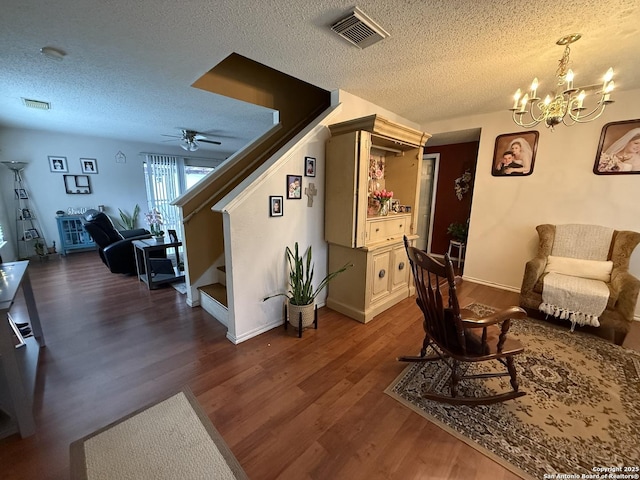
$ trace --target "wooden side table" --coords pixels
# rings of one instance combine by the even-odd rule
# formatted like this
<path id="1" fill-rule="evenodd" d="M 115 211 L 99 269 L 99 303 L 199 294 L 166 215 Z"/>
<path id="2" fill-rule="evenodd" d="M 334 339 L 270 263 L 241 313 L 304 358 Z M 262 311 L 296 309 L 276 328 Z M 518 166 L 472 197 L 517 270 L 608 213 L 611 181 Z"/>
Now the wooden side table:
<path id="1" fill-rule="evenodd" d="M 146 283 L 149 289 L 155 289 L 164 284 L 184 280 L 184 274 L 181 274 L 179 270 L 180 259 L 178 247 L 182 246 L 182 242 L 159 242 L 152 238 L 150 239 L 134 240 L 133 242 L 138 278 L 142 281 Z M 174 248 L 176 260 L 176 266 L 168 265 L 171 261 L 170 259 L 151 258 L 150 253 L 160 251 L 167 252 L 169 248 Z M 165 263 L 160 261 L 165 259 Z"/>
<path id="2" fill-rule="evenodd" d="M 465 242 L 454 240 L 450 240 L 448 251 L 449 256 L 451 259 L 451 253 L 454 248 L 458 250 L 458 257 L 453 257 L 452 261 L 453 263 L 453 259 L 457 259 L 457 266 L 459 270 L 462 261 L 464 263 L 465 251 L 466 246 Z"/>

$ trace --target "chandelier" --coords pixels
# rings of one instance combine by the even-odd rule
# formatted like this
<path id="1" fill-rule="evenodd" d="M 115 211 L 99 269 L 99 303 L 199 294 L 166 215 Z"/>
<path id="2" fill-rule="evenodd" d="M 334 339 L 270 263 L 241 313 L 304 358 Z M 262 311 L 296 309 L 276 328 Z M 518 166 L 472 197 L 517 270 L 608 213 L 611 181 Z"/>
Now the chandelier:
<path id="1" fill-rule="evenodd" d="M 553 131 L 554 127 L 561 122 L 568 126 L 578 123 L 585 123 L 597 119 L 604 111 L 607 105 L 614 102 L 610 97 L 614 88 L 613 75 L 613 69 L 609 68 L 603 79 L 603 83 L 581 87 L 574 87 L 574 73 L 569 67 L 570 45 L 581 38 L 581 34 L 577 33 L 560 38 L 556 43 L 557 45 L 566 46 L 556 72 L 556 89 L 554 93 L 547 95 L 542 102 L 537 93 L 539 84 L 538 79 L 534 78 L 529 91 L 522 96 L 522 92 L 519 88 L 514 95 L 514 102 L 511 109 L 513 121 L 520 126 L 530 128 L 542 122 Z M 585 107 L 586 91 L 594 91 L 598 97 L 596 103 L 591 107 Z"/>

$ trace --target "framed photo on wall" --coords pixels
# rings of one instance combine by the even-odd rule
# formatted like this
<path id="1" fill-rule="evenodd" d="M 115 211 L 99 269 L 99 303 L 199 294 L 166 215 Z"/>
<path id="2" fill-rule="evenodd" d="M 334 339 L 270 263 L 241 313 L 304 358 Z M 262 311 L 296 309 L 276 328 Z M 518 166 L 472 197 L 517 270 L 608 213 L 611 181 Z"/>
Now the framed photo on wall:
<path id="1" fill-rule="evenodd" d="M 98 172 L 97 161 L 96 159 L 86 158 L 80 158 L 81 169 L 83 174 L 97 174 Z"/>
<path id="2" fill-rule="evenodd" d="M 593 172 L 598 175 L 640 174 L 640 119 L 625 121 L 607 123 L 602 130 L 594 165 Z"/>
<path id="3" fill-rule="evenodd" d="M 63 173 L 68 173 L 68 166 L 66 157 L 52 156 L 48 156 L 50 167 L 50 172 Z"/>
<path id="4" fill-rule="evenodd" d="M 307 156 L 306 158 L 305 156 L 305 176 L 310 177 L 315 177 L 316 175 L 316 158 Z"/>
<path id="5" fill-rule="evenodd" d="M 14 189 L 16 196 L 16 198 L 21 199 L 27 199 L 29 198 L 27 193 L 25 189 L 21 188 L 19 189 Z"/>
<path id="6" fill-rule="evenodd" d="M 287 199 L 302 199 L 302 175 L 286 175 L 287 189 Z"/>
<path id="7" fill-rule="evenodd" d="M 521 176 L 532 175 L 539 136 L 539 131 L 527 131 L 500 135 L 496 137 L 492 168 L 492 176 Z"/>
<path id="8" fill-rule="evenodd" d="M 269 196 L 269 211 L 270 217 L 276 217 L 283 216 L 283 196 Z"/>
<path id="9" fill-rule="evenodd" d="M 179 240 L 177 235 L 177 231 L 173 229 L 168 229 L 168 234 L 171 242 L 177 243 Z"/>

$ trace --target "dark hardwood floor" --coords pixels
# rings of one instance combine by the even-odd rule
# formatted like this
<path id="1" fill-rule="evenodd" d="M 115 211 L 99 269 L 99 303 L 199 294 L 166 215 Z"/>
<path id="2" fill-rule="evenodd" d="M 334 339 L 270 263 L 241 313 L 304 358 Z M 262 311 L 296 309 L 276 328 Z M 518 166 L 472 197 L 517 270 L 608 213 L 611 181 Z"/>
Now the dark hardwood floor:
<path id="1" fill-rule="evenodd" d="M 139 408 L 188 385 L 251 479 L 465 479 L 513 479 L 518 477 L 384 394 L 383 390 L 406 366 L 394 360 L 399 354 L 417 354 L 423 337 L 420 314 L 413 299 L 408 299 L 364 325 L 325 308 L 320 310 L 319 329 L 306 331 L 301 339 L 279 327 L 235 347 L 225 337 L 226 329 L 201 309 L 187 307 L 183 296 L 170 287 L 151 291 L 135 278 L 112 274 L 103 266 L 94 251 L 34 264 L 29 269 L 48 346 L 42 350 L 35 397 L 36 435 L 22 440 L 16 435 L 0 441 L 0 479 L 66 479 L 69 475 L 69 443 Z M 517 294 L 466 282 L 458 286 L 461 304 L 477 302 L 499 307 L 517 303 Z M 636 323 L 624 346 L 640 349 L 640 329 Z M 25 316 L 24 306 L 18 301 L 13 312 L 17 320 Z"/>

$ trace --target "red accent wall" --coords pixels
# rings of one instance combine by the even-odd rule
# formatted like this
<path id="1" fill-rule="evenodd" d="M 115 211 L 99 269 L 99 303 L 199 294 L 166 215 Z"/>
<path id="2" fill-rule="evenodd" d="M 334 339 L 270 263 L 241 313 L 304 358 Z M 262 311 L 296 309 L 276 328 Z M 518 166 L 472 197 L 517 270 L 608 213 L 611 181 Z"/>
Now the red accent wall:
<path id="1" fill-rule="evenodd" d="M 447 233 L 448 225 L 454 222 L 465 223 L 470 217 L 471 207 L 479 142 L 471 142 L 459 144 L 445 145 L 432 147 L 426 146 L 425 153 L 439 153 L 440 157 L 435 206 L 431 252 L 435 254 L 444 254 L 448 251 L 450 237 Z M 472 174 L 472 183 L 470 191 L 460 200 L 456 197 L 454 188 L 455 180 L 461 176 L 468 168 Z"/>

